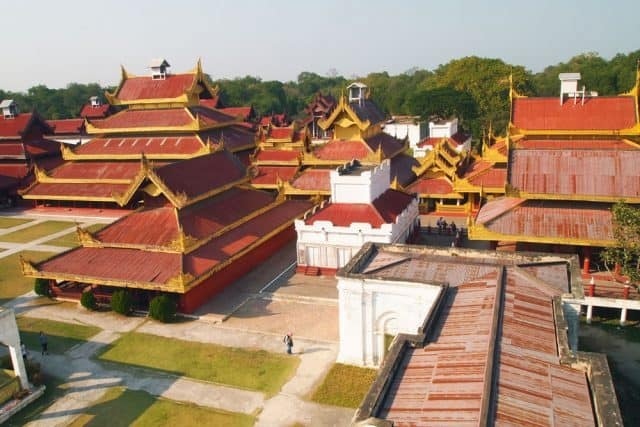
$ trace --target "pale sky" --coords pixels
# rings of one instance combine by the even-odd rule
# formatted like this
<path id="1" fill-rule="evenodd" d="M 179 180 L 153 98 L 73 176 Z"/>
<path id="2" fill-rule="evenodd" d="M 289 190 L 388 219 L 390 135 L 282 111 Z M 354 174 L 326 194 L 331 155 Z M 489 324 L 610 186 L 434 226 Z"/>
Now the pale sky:
<path id="1" fill-rule="evenodd" d="M 310 71 L 325 76 L 332 68 L 345 77 L 385 71 L 395 75 L 416 67 L 431 70 L 451 60 L 473 55 L 500 59 L 536 72 L 583 52 L 596 52 L 608 60 L 617 53 L 628 53 L 640 48 L 640 0 L 496 0 L 492 1 L 460 0 L 359 0 L 234 0 L 100 0 L 3 0 L 0 5 L 0 20 L 3 36 L 0 51 L 0 90 L 23 91 L 39 83 L 57 89 L 71 82 L 115 85 L 120 81 L 120 64 L 133 74 L 146 74 L 150 59 L 160 57 L 167 59 L 174 73 L 189 70 L 201 57 L 204 70 L 215 79 L 251 75 L 267 80 L 293 81 L 301 71 Z"/>

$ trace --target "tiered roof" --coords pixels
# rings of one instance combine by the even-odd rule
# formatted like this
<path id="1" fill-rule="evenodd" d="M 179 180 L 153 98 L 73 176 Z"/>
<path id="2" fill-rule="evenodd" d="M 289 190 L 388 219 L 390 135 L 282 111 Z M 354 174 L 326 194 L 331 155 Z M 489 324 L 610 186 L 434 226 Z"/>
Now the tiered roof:
<path id="1" fill-rule="evenodd" d="M 622 199 L 629 203 L 640 203 L 640 178 L 636 172 L 640 156 L 640 126 L 638 96 L 640 73 L 638 69 L 636 86 L 629 92 L 618 96 L 596 97 L 529 98 L 520 96 L 512 90 L 512 116 L 507 137 L 500 140 L 508 158 L 507 199 L 489 201 L 480 211 L 469 233 L 472 238 L 593 246 L 612 246 L 610 205 Z"/>
<path id="2" fill-rule="evenodd" d="M 130 214 L 95 234 L 79 229 L 82 246 L 37 264 L 23 262 L 24 274 L 60 280 L 70 280 L 86 283 L 184 293 L 196 286 L 216 271 L 238 257 L 269 239 L 272 235 L 290 227 L 294 219 L 311 207 L 311 203 L 302 201 L 286 201 L 243 185 L 249 181 L 245 168 L 231 153 L 221 150 L 212 154 L 165 165 L 157 168 L 150 167 L 145 171 L 144 190 L 150 199 L 165 198 L 165 204 L 155 201 L 145 208 Z"/>

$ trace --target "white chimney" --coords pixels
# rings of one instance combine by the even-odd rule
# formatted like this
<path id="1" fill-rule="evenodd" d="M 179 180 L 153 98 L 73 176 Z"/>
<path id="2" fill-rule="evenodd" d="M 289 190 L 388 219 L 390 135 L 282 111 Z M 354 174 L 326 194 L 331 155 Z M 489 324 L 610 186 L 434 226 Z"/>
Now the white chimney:
<path id="1" fill-rule="evenodd" d="M 2 111 L 3 116 L 5 119 L 9 119 L 13 118 L 18 115 L 18 110 L 17 105 L 14 100 L 2 100 L 0 103 L 0 108 Z"/>
<path id="2" fill-rule="evenodd" d="M 157 59 L 152 59 L 149 67 L 151 70 L 152 79 L 157 80 L 164 80 L 168 74 L 167 69 L 171 65 L 163 58 L 155 58 Z"/>
<path id="3" fill-rule="evenodd" d="M 578 90 L 578 82 L 581 78 L 581 73 L 559 73 L 559 79 L 561 83 L 560 92 L 560 103 L 562 106 L 564 99 L 564 94 L 570 97 L 574 97 L 574 104 L 578 95 L 582 97 L 584 102 L 585 89 Z"/>

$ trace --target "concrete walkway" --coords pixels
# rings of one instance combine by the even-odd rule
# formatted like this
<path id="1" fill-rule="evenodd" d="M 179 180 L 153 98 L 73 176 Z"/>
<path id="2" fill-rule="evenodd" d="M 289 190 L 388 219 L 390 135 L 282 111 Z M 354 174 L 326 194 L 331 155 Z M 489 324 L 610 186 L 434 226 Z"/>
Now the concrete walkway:
<path id="1" fill-rule="evenodd" d="M 173 324 L 163 324 L 144 318 L 123 318 L 112 313 L 94 313 L 72 304 L 30 305 L 35 296 L 25 295 L 15 309 L 30 317 L 52 319 L 73 323 L 93 325 L 104 329 L 85 343 L 73 348 L 63 355 L 33 356 L 42 363 L 44 371 L 65 381 L 66 394 L 42 413 L 39 419 L 27 425 L 34 426 L 59 426 L 68 424 L 101 397 L 109 387 L 120 386 L 135 390 L 143 390 L 151 394 L 173 400 L 192 403 L 200 406 L 250 414 L 259 413 L 256 426 L 285 426 L 297 423 L 314 426 L 339 426 L 348 425 L 353 415 L 353 410 L 316 404 L 305 400 L 322 379 L 335 360 L 337 352 L 337 343 L 314 341 L 302 338 L 296 340 L 295 351 L 301 362 L 293 378 L 284 385 L 280 393 L 268 399 L 260 393 L 172 375 L 152 370 L 95 361 L 90 358 L 103 347 L 113 342 L 123 333 L 134 330 L 140 332 L 192 341 L 278 352 L 285 351 L 279 335 L 235 329 L 199 320 Z"/>

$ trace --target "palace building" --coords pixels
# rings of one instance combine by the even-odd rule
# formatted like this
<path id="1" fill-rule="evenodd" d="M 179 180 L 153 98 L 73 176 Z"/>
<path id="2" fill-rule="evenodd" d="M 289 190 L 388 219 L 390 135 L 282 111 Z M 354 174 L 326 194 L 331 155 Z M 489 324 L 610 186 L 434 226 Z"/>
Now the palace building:
<path id="1" fill-rule="evenodd" d="M 140 174 L 137 186 L 144 195 L 142 207 L 96 233 L 77 229 L 82 246 L 38 263 L 21 260 L 25 276 L 49 279 L 51 294 L 59 298 L 80 299 L 82 292 L 94 292 L 98 300 L 107 301 L 116 289 L 126 289 L 132 293 L 138 306 L 146 308 L 150 299 L 157 294 L 174 295 L 181 312 L 190 313 L 235 280 L 266 259 L 295 236 L 293 221 L 313 206 L 310 202 L 289 200 L 252 188 L 248 170 L 233 153 L 221 147 L 212 153 L 172 163 L 154 164 L 144 158 L 139 162 Z"/>
<path id="2" fill-rule="evenodd" d="M 487 147 L 489 152 L 503 151 L 508 161 L 505 196 L 488 200 L 473 219 L 468 232 L 471 239 L 487 240 L 519 250 L 578 252 L 585 259 L 589 258 L 592 247 L 606 247 L 614 244 L 612 228 L 611 205 L 621 200 L 631 204 L 640 204 L 640 177 L 637 166 L 640 162 L 640 125 L 638 95 L 640 83 L 640 71 L 638 71 L 635 85 L 629 92 L 616 96 L 601 96 L 578 87 L 579 73 L 560 73 L 561 89 L 559 97 L 525 97 L 511 90 L 511 117 L 506 136 Z"/>
<path id="3" fill-rule="evenodd" d="M 18 190 L 22 187 L 30 184 L 35 178 L 34 172 L 38 170 L 42 171 L 50 169 L 61 163 L 60 152 L 60 144 L 49 137 L 53 132 L 53 128 L 36 112 L 28 113 L 20 113 L 17 103 L 12 100 L 1 100 L 0 108 L 0 203 L 13 205 L 17 202 Z"/>
<path id="4" fill-rule="evenodd" d="M 255 149 L 255 134 L 245 126 L 242 118 L 229 115 L 221 111 L 207 106 L 208 102 L 217 103 L 217 89 L 210 86 L 199 62 L 193 70 L 177 74 L 170 73 L 167 60 L 153 60 L 150 75 L 136 76 L 123 69 L 120 83 L 113 93 L 104 93 L 110 108 L 104 109 L 100 105 L 83 107 L 85 132 L 90 141 L 73 147 L 62 145 L 62 155 L 65 163 L 49 172 L 36 167 L 36 181 L 21 191 L 22 197 L 39 205 L 97 207 L 134 209 L 144 200 L 143 192 L 139 185 L 144 180 L 143 158 L 159 166 L 212 153 L 221 147 L 237 155 L 247 165 L 249 154 Z"/>

